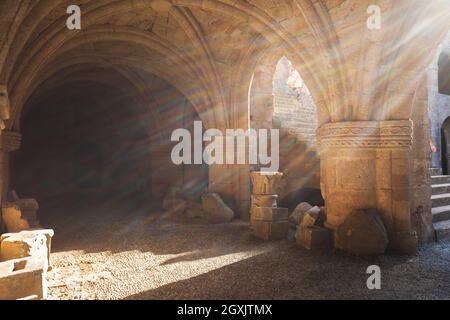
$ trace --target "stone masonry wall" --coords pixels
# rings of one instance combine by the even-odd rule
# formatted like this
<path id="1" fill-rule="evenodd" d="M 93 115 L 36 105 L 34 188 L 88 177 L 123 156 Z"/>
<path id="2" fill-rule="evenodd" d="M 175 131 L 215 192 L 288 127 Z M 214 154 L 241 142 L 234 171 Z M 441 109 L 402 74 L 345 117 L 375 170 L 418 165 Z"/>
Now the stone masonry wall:
<path id="1" fill-rule="evenodd" d="M 299 142 L 305 143 L 308 147 L 315 148 L 316 142 L 317 116 L 316 108 L 311 95 L 308 89 L 296 71 L 291 72 L 291 66 L 289 60 L 282 58 L 279 62 L 274 77 L 273 85 L 274 105 L 274 121 L 279 123 L 282 129 L 286 129 L 295 135 Z"/>

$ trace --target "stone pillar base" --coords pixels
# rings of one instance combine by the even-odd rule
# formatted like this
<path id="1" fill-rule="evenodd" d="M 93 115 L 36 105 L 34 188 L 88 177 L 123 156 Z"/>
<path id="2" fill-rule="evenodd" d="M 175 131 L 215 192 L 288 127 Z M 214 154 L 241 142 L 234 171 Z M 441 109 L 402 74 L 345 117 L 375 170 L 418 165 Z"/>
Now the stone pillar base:
<path id="1" fill-rule="evenodd" d="M 327 228 L 335 230 L 342 224 L 350 212 L 355 209 L 377 209 L 387 230 L 392 249 L 401 253 L 411 252 L 417 240 L 412 236 L 410 207 L 411 197 L 410 174 L 410 163 L 413 128 L 413 123 L 409 120 L 400 121 L 371 121 L 332 123 L 325 125 L 318 129 L 318 139 L 320 144 L 321 166 L 321 189 L 325 202 L 327 214 Z"/>

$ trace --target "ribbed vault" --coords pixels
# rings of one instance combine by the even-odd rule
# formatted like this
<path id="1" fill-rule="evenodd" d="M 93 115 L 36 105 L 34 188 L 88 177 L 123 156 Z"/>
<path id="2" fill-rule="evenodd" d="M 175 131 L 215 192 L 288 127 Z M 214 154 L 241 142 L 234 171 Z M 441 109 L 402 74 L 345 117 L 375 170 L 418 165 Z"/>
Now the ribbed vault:
<path id="1" fill-rule="evenodd" d="M 137 66 L 161 77 L 176 87 L 189 99 L 208 126 L 224 127 L 235 126 L 240 116 L 236 110 L 244 94 L 236 93 L 236 77 L 247 82 L 261 53 L 278 46 L 301 73 L 314 98 L 320 114 L 320 123 L 348 120 L 396 119 L 409 117 L 409 110 L 400 106 L 410 103 L 420 74 L 430 55 L 430 49 L 436 46 L 448 27 L 448 11 L 442 10 L 449 0 L 425 1 L 412 5 L 410 1 L 378 1 L 384 13 L 385 28 L 378 32 L 367 30 L 367 6 L 360 1 L 313 1 L 309 0 L 281 1 L 182 0 L 82 1 L 82 31 L 69 31 L 65 25 L 67 15 L 65 10 L 72 2 L 67 0 L 17 1 L 7 0 L 2 3 L 2 12 L 8 12 L 2 22 L 8 32 L 0 52 L 1 80 L 7 85 L 11 108 L 11 117 L 7 127 L 14 128 L 20 121 L 20 113 L 26 101 L 41 81 L 69 65 L 100 60 L 123 67 Z M 400 96 L 391 94 L 398 85 L 399 77 L 405 79 L 406 87 Z M 414 50 L 415 54 L 404 56 L 405 50 Z M 366 88 L 368 82 L 374 83 L 369 93 Z M 339 14 L 345 10 L 349 12 L 345 19 Z"/>

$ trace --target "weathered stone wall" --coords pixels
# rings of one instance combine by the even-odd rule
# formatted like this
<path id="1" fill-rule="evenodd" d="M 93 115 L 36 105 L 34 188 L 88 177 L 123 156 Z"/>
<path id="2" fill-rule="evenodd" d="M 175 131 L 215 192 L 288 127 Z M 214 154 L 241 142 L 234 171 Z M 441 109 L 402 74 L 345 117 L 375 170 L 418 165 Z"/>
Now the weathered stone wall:
<path id="1" fill-rule="evenodd" d="M 431 204 L 431 181 L 429 169 L 431 165 L 431 149 L 429 144 L 430 136 L 430 120 L 428 116 L 428 101 L 427 78 L 425 74 L 422 81 L 423 85 L 419 86 L 415 96 L 412 112 L 413 127 L 413 138 L 411 154 L 412 154 L 410 167 L 411 169 L 411 190 L 412 194 L 411 201 L 411 213 L 412 229 L 416 231 L 420 242 L 426 242 L 434 238 L 434 232 L 432 223 Z"/>

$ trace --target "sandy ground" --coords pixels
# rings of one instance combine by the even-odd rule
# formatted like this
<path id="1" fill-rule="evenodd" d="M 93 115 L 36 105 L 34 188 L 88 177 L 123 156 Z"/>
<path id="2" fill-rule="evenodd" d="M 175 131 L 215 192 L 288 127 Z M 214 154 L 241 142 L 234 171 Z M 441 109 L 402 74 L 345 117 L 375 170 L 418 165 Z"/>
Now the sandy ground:
<path id="1" fill-rule="evenodd" d="M 353 257 L 341 252 L 312 253 L 300 248 L 292 241 L 263 242 L 253 238 L 245 223 L 239 222 L 222 225 L 207 225 L 200 222 L 157 220 L 155 210 L 138 208 L 132 209 L 106 204 L 93 209 L 80 208 L 46 217 L 47 225 L 50 220 L 56 232 L 52 260 L 53 269 L 48 275 L 49 299 L 410 299 L 450 299 L 450 243 L 434 243 L 422 247 L 418 255 L 410 257 L 388 256 L 367 258 Z M 379 265 L 382 271 L 382 290 L 367 290 L 367 267 L 374 264 Z"/>

